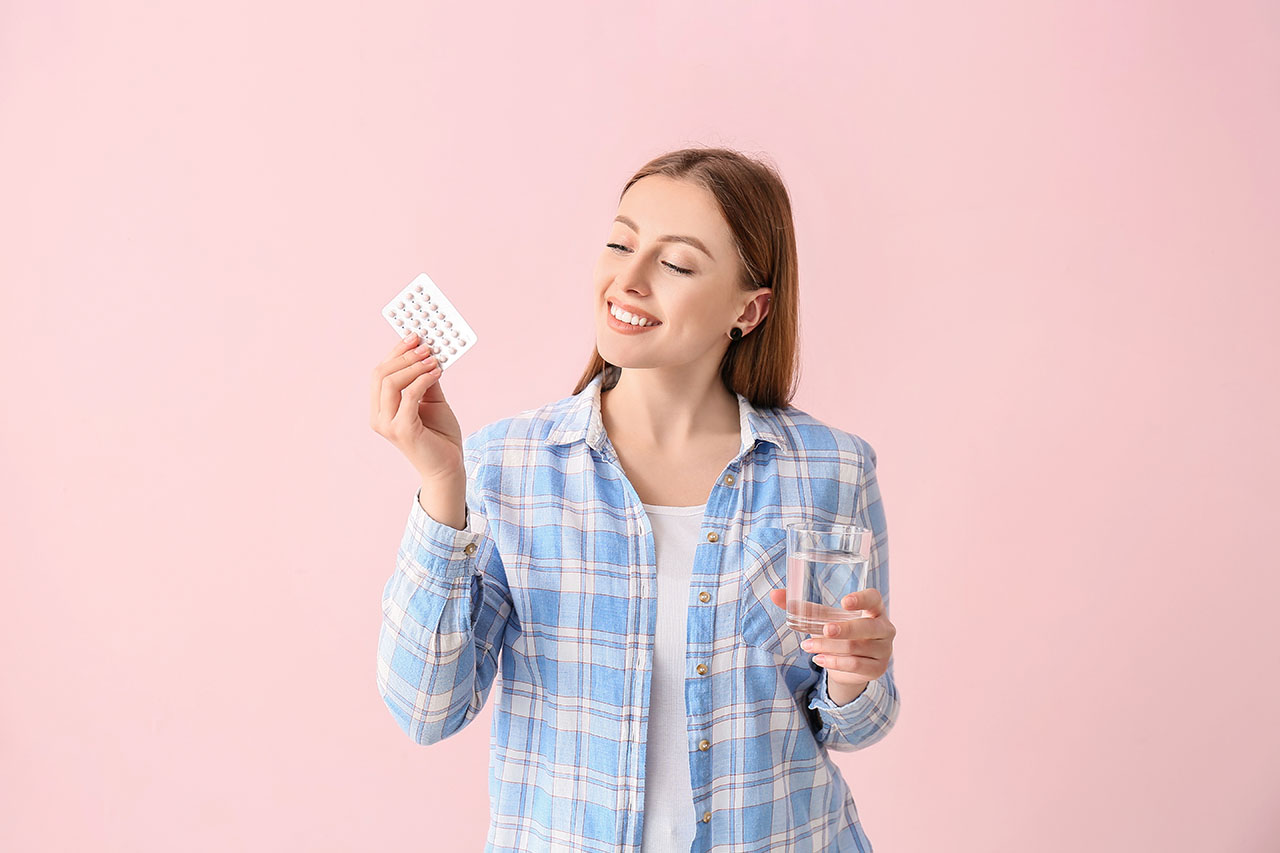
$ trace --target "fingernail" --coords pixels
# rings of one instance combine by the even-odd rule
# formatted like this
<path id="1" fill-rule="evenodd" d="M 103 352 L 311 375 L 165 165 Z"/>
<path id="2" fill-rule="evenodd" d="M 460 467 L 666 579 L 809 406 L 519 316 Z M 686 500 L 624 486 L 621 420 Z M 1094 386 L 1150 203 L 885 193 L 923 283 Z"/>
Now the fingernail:
<path id="1" fill-rule="evenodd" d="M 409 342 L 413 339 L 414 335 L 414 333 L 410 333 L 403 338 L 403 342 Z"/>
<path id="2" fill-rule="evenodd" d="M 805 651 L 812 651 L 814 644 L 812 640 L 808 639 L 802 641 L 801 646 Z"/>
<path id="3" fill-rule="evenodd" d="M 837 632 L 837 627 L 832 624 L 827 624 L 824 629 L 825 636 L 835 636 Z"/>

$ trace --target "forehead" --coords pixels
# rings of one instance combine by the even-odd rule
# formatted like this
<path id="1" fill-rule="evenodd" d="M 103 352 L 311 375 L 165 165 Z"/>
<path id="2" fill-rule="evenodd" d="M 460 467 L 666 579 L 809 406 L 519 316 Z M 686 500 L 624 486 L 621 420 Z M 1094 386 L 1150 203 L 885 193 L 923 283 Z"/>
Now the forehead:
<path id="1" fill-rule="evenodd" d="M 664 234 L 688 235 L 700 238 L 710 246 L 728 247 L 732 239 L 728 225 L 713 195 L 704 188 L 688 181 L 676 180 L 660 175 L 651 175 L 639 180 L 628 189 L 619 204 L 617 213 L 635 221 L 641 236 L 646 238 Z"/>

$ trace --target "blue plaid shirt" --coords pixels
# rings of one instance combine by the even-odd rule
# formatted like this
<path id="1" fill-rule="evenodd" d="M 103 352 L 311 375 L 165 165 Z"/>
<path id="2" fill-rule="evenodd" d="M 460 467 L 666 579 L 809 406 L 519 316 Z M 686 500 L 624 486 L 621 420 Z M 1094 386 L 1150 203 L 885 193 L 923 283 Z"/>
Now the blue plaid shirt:
<path id="1" fill-rule="evenodd" d="M 433 744 L 464 728 L 481 711 L 499 668 L 502 684 L 492 722 L 487 851 L 571 850 L 580 853 L 639 853 L 642 835 L 646 737 L 656 617 L 656 556 L 649 519 L 604 430 L 600 410 L 601 374 L 578 394 L 479 428 L 463 441 L 467 474 L 466 527 L 459 531 L 428 516 L 414 495 L 394 571 L 384 588 L 377 665 L 378 691 L 403 731 L 418 744 Z M 838 707 L 827 694 L 826 671 L 816 665 L 767 593 L 785 585 L 785 523 L 853 522 L 874 530 L 869 580 L 889 606 L 887 537 L 872 447 L 859 436 L 833 428 L 794 407 L 757 409 L 738 394 L 742 444 L 709 493 L 688 594 L 686 670 L 687 746 L 693 794 L 686 816 L 697 826 L 693 851 L 870 851 L 852 795 L 828 751 L 860 750 L 885 738 L 899 712 L 892 664 L 852 702 Z"/>

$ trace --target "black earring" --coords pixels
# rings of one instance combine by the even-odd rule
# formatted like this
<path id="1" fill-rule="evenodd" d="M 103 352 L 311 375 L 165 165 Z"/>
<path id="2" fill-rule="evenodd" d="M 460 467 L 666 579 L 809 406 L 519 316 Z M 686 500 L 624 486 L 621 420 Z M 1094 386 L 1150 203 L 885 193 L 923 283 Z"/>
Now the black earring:
<path id="1" fill-rule="evenodd" d="M 735 342 L 740 341 L 743 336 L 743 333 L 741 329 L 737 327 L 733 327 L 730 331 L 730 335 L 731 339 Z"/>

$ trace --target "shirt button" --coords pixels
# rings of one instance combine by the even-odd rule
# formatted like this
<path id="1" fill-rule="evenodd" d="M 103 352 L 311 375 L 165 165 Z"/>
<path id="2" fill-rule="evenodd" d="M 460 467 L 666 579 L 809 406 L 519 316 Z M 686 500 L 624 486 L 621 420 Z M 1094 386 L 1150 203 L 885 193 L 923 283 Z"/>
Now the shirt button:
<path id="1" fill-rule="evenodd" d="M 711 820 L 711 813 L 712 812 L 708 811 L 703 814 L 702 818 L 702 822 L 707 823 Z"/>
<path id="2" fill-rule="evenodd" d="M 708 750 L 710 745 L 709 741 L 705 740 L 699 741 L 698 747 L 700 751 L 704 751 Z"/>
<path id="3" fill-rule="evenodd" d="M 707 541 L 714 543 L 718 541 L 718 534 L 713 531 L 707 534 Z"/>
<path id="4" fill-rule="evenodd" d="M 697 673 L 700 675 L 705 675 L 708 670 L 707 666 L 704 664 L 699 664 L 696 668 Z"/>
<path id="5" fill-rule="evenodd" d="M 708 602 L 710 599 L 710 594 L 706 591 L 702 591 L 699 595 L 699 600 L 704 603 Z"/>
<path id="6" fill-rule="evenodd" d="M 477 545 L 474 543 L 470 543 L 465 546 L 464 551 L 467 555 L 473 555 L 477 549 Z"/>
<path id="7" fill-rule="evenodd" d="M 730 486 L 734 485 L 735 479 L 732 474 L 726 474 L 723 481 L 725 485 Z"/>

